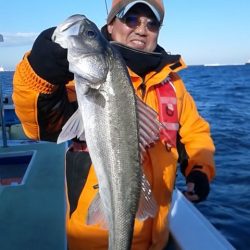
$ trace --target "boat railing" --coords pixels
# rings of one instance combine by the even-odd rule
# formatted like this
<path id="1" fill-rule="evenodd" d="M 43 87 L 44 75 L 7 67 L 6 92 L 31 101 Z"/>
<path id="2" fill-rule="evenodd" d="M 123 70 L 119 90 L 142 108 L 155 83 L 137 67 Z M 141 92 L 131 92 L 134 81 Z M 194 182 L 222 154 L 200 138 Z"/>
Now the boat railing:
<path id="1" fill-rule="evenodd" d="M 3 147 L 7 147 L 7 137 L 6 126 L 4 116 L 4 108 L 3 95 L 2 84 L 0 81 L 0 115 L 1 121 L 2 133 Z"/>
<path id="2" fill-rule="evenodd" d="M 5 122 L 4 117 L 4 110 L 3 95 L 2 84 L 0 81 L 0 115 L 1 121 L 2 133 L 3 147 L 7 147 L 7 135 Z M 3 42 L 4 41 L 3 36 L 4 35 L 0 34 L 0 42 Z"/>

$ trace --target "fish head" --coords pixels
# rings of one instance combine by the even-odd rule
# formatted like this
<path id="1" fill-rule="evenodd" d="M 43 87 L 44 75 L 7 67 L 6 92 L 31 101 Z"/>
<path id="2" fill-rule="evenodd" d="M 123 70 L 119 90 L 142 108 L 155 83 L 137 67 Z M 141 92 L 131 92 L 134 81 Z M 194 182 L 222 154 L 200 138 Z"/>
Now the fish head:
<path id="1" fill-rule="evenodd" d="M 101 84 L 105 82 L 108 74 L 110 65 L 109 58 L 110 46 L 108 46 L 108 42 L 103 36 L 95 24 L 88 19 L 83 15 L 76 14 L 70 17 L 65 20 L 62 24 L 58 25 L 52 36 L 52 40 L 59 44 L 64 48 L 68 49 L 69 70 L 75 74 L 83 80 L 81 82 L 88 85 L 92 88 L 97 89 L 99 88 Z"/>

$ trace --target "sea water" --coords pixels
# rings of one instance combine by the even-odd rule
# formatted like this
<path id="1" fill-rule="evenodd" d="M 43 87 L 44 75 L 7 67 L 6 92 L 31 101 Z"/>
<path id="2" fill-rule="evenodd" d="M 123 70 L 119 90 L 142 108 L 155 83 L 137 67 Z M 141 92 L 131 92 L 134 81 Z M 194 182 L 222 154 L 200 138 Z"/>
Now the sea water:
<path id="1" fill-rule="evenodd" d="M 196 66 L 190 67 L 180 73 L 185 83 L 187 88 L 195 100 L 200 114 L 210 123 L 212 136 L 216 147 L 215 161 L 216 163 L 216 176 L 211 185 L 211 191 L 207 200 L 197 205 L 199 209 L 226 238 L 234 245 L 236 249 L 250 249 L 250 149 L 250 66 L 243 65 L 237 66 L 224 66 L 212 67 Z"/>
<path id="2" fill-rule="evenodd" d="M 216 148 L 215 160 L 216 164 L 216 176 L 211 185 L 211 190 L 207 200 L 201 203 L 196 205 L 197 207 L 209 220 L 231 243 L 235 248 L 244 250 L 250 249 L 250 147 L 250 66 L 246 65 L 241 65 L 237 66 L 218 66 L 214 67 L 196 66 L 191 66 L 179 73 L 185 82 L 186 87 L 193 97 L 195 101 L 201 116 L 205 118 L 210 124 L 211 128 L 211 132 Z M 13 72 L 0 72 L 0 80 L 4 90 L 4 94 L 10 95 L 12 91 L 12 82 Z M 177 184 L 182 190 L 184 187 L 184 180 L 179 172 L 177 179 Z"/>

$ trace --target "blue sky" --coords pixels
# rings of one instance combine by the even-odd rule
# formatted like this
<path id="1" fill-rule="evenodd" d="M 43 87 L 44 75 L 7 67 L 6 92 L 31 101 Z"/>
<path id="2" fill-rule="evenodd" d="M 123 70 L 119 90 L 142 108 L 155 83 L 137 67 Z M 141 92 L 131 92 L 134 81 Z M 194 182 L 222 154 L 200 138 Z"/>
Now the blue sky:
<path id="1" fill-rule="evenodd" d="M 250 59 L 250 0 L 164 0 L 166 12 L 164 22 L 159 39 L 159 44 L 165 48 L 165 50 L 174 54 L 181 54 L 188 65 L 201 64 L 211 64 L 215 63 L 224 64 L 242 64 Z M 1 0 L 0 9 L 0 34 L 4 34 L 5 42 L 0 44 L 0 65 L 9 70 L 13 70 L 26 51 L 30 50 L 34 40 L 41 31 L 49 27 L 55 26 L 60 23 L 69 16 L 77 13 L 84 14 L 93 21 L 100 27 L 106 22 L 106 11 L 105 0 L 73 0 L 75 1 L 63 0 L 60 1 L 54 0 L 32 1 L 28 0 L 17 1 L 5 0 Z M 107 0 L 108 8 L 111 6 L 111 0 Z"/>

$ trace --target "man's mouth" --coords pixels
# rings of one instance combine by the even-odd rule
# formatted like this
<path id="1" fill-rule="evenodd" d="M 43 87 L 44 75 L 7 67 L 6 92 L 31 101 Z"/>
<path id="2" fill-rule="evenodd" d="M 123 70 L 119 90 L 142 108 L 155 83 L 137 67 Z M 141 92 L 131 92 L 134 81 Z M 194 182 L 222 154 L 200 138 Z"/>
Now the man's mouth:
<path id="1" fill-rule="evenodd" d="M 143 41 L 135 39 L 136 40 L 131 40 L 131 45 L 132 43 L 133 47 L 141 49 L 145 47 L 146 44 L 145 41 Z"/>

